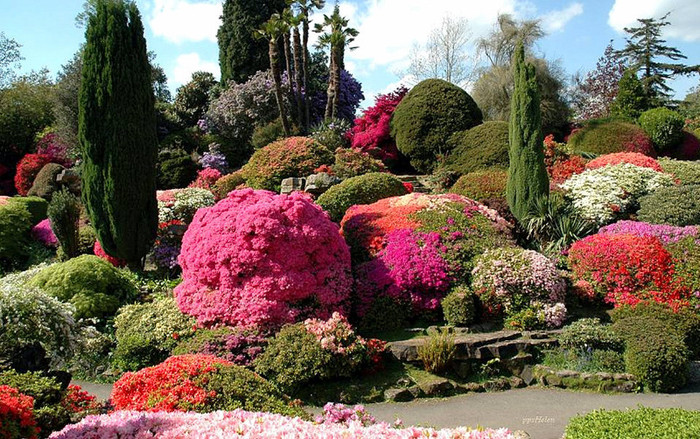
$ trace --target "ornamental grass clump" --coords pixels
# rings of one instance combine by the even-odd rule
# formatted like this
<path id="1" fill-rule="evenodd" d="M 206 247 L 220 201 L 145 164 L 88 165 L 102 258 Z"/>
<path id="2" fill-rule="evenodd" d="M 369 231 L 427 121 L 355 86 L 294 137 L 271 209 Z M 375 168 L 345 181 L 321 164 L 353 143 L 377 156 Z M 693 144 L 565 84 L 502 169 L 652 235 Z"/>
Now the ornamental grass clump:
<path id="1" fill-rule="evenodd" d="M 423 344 L 418 346 L 417 350 L 418 358 L 423 364 L 424 369 L 431 373 L 439 374 L 445 372 L 450 365 L 456 351 L 455 342 L 455 335 L 446 331 L 441 330 L 430 334 Z"/>
<path id="2" fill-rule="evenodd" d="M 180 310 L 195 317 L 201 325 L 227 324 L 233 326 L 256 327 L 276 327 L 312 316 L 329 316 L 333 311 L 345 309 L 352 285 L 349 250 L 337 227 L 325 213 L 304 194 L 278 195 L 271 192 L 246 189 L 229 193 L 227 197 L 215 205 L 198 211 L 183 238 L 182 249 L 178 260 L 183 271 L 183 282 L 174 291 Z"/>

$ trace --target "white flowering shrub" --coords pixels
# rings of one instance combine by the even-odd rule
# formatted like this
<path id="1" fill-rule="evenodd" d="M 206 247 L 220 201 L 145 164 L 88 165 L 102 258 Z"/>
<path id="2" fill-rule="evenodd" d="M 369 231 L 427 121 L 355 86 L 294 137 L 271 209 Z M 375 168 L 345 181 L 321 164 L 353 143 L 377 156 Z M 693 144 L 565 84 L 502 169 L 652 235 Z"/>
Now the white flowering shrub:
<path id="1" fill-rule="evenodd" d="M 164 191 L 158 191 L 158 202 L 159 222 L 162 223 L 175 220 L 180 221 L 187 224 L 191 221 L 198 209 L 211 206 L 215 204 L 215 198 L 211 191 L 199 188 L 185 188 L 183 189 L 175 189 Z"/>
<path id="2" fill-rule="evenodd" d="M 559 186 L 566 191 L 566 196 L 578 214 L 588 220 L 600 225 L 604 225 L 633 213 L 638 207 L 639 198 L 655 191 L 660 188 L 674 185 L 674 178 L 669 174 L 658 172 L 652 169 L 625 163 L 587 170 L 580 174 L 574 175 Z"/>

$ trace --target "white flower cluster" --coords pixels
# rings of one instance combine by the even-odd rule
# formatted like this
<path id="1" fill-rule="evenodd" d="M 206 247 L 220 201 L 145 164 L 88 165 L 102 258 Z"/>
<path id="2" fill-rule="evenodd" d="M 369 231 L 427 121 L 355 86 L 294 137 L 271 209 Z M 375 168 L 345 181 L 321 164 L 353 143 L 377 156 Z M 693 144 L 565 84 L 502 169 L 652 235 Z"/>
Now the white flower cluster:
<path id="1" fill-rule="evenodd" d="M 566 195 L 579 215 L 599 225 L 604 225 L 633 212 L 638 206 L 638 200 L 643 196 L 653 192 L 659 188 L 674 185 L 674 180 L 671 175 L 658 172 L 652 169 L 624 163 L 585 171 L 570 178 L 560 186 L 566 191 Z"/>
<path id="2" fill-rule="evenodd" d="M 207 189 L 195 188 L 186 188 L 164 191 L 169 193 L 170 197 L 158 197 L 167 199 L 164 201 L 158 200 L 159 221 L 161 223 L 173 220 L 179 220 L 187 224 L 191 221 L 198 209 L 211 206 L 215 204 L 215 199 L 213 194 Z"/>

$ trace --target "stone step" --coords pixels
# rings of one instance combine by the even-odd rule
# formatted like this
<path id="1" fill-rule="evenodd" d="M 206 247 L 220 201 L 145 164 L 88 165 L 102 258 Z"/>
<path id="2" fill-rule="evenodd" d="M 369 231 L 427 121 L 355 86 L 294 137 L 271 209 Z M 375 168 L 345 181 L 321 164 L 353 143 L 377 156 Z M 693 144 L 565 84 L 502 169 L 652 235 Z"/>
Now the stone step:
<path id="1" fill-rule="evenodd" d="M 475 356 L 478 348 L 487 345 L 520 338 L 523 335 L 517 331 L 504 330 L 495 332 L 469 334 L 459 335 L 455 337 L 456 359 L 476 358 Z M 397 360 L 407 362 L 418 361 L 418 347 L 424 344 L 427 339 L 426 337 L 422 337 L 406 340 L 388 343 L 388 347 L 391 353 Z"/>
<path id="2" fill-rule="evenodd" d="M 523 353 L 527 353 L 532 347 L 545 347 L 554 346 L 559 342 L 554 338 L 538 339 L 521 339 L 503 341 L 479 347 L 471 358 L 475 358 L 481 360 L 489 360 L 494 358 L 509 359 Z"/>

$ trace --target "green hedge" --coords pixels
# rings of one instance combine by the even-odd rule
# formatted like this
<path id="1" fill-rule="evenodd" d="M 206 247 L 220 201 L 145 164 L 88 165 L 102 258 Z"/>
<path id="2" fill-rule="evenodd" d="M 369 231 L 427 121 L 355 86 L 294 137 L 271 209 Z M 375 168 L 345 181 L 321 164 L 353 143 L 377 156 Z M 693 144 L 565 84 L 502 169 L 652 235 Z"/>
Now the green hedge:
<path id="1" fill-rule="evenodd" d="M 590 120 L 583 129 L 581 129 L 570 136 L 568 143 L 575 151 L 595 154 L 599 155 L 620 152 L 637 152 L 655 157 L 655 151 L 651 140 L 640 126 L 623 120 L 609 119 Z"/>
<path id="2" fill-rule="evenodd" d="M 449 144 L 452 149 L 445 162 L 445 169 L 458 175 L 462 175 L 492 167 L 509 168 L 509 127 L 506 121 L 489 121 L 468 130 L 457 132 L 450 137 Z"/>
<path id="3" fill-rule="evenodd" d="M 674 186 L 661 188 L 649 195 L 645 196 L 640 199 L 640 208 L 637 214 L 637 220 L 657 224 L 665 224 L 677 226 L 697 225 L 700 224 L 700 185 L 687 185 L 685 186 Z"/>
<path id="4" fill-rule="evenodd" d="M 37 196 L 30 196 L 24 197 L 16 196 L 9 199 L 7 203 L 24 206 L 30 214 L 30 218 L 32 227 L 48 217 L 47 216 L 48 202 L 44 199 Z"/>
<path id="5" fill-rule="evenodd" d="M 392 175 L 387 173 L 372 173 L 350 178 L 332 187 L 318 198 L 317 204 L 327 211 L 333 221 L 338 222 L 342 219 L 346 211 L 353 205 L 366 204 L 371 204 L 381 199 L 390 197 L 403 195 L 407 194 L 407 190 L 399 179 Z"/>
<path id="6" fill-rule="evenodd" d="M 8 201 L 6 204 L 0 204 L 0 271 L 7 270 L 19 266 L 25 262 L 29 255 L 28 250 L 30 242 L 30 233 L 32 226 L 32 217 L 25 205 L 17 203 L 12 203 Z"/>
<path id="7" fill-rule="evenodd" d="M 683 139 L 684 118 L 677 112 L 664 108 L 655 108 L 643 112 L 639 118 L 640 125 L 649 136 L 659 152 L 670 149 L 679 144 Z"/>
<path id="8" fill-rule="evenodd" d="M 56 177 L 66 169 L 62 165 L 55 163 L 48 163 L 40 170 L 36 177 L 32 186 L 26 195 L 40 197 L 50 202 L 53 193 L 59 190 L 61 186 L 56 180 Z"/>
<path id="9" fill-rule="evenodd" d="M 459 131 L 467 130 L 481 123 L 483 119 L 482 113 L 470 95 L 460 88 L 441 79 L 429 79 L 421 82 L 412 88 L 397 107 L 392 118 L 392 135 L 395 139 L 398 149 L 409 159 L 411 164 L 418 172 L 429 173 L 436 167 L 439 156 L 444 155 L 450 152 L 448 141 L 451 135 Z"/>
<path id="10" fill-rule="evenodd" d="M 197 165 L 186 151 L 179 149 L 173 150 L 164 150 L 159 153 L 157 173 L 157 187 L 162 190 L 187 187 L 197 177 Z"/>
<path id="11" fill-rule="evenodd" d="M 508 179 L 508 173 L 507 169 L 492 168 L 468 173 L 460 177 L 450 190 L 451 193 L 455 193 L 477 201 L 482 202 L 486 200 L 501 199 L 505 200 L 506 194 L 506 187 Z"/>
<path id="12" fill-rule="evenodd" d="M 475 321 L 476 315 L 475 296 L 469 287 L 461 286 L 457 286 L 449 292 L 441 302 L 444 317 L 446 322 L 451 326 L 462 327 L 467 326 Z"/>
<path id="13" fill-rule="evenodd" d="M 658 409 L 641 407 L 634 410 L 619 411 L 597 410 L 585 415 L 576 416 L 570 420 L 565 432 L 564 439 L 683 439 L 694 439 L 700 437 L 700 411 L 689 411 L 678 408 Z"/>

